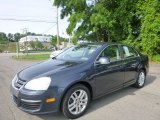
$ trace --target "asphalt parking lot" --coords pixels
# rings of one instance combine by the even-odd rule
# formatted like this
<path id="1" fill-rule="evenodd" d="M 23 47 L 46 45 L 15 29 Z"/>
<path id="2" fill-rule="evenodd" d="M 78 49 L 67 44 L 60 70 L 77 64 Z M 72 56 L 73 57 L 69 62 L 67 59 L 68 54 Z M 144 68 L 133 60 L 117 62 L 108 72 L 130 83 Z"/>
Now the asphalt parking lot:
<path id="1" fill-rule="evenodd" d="M 86 114 L 80 118 L 78 119 L 83 120 L 160 120 L 160 64 L 151 64 L 150 67 L 150 71 L 147 77 L 147 79 L 145 87 L 141 89 L 137 89 L 133 87 L 128 87 L 126 88 L 111 94 L 98 99 L 92 102 L 89 107 Z M 0 54 L 0 120 L 61 120 L 66 119 L 64 116 L 59 113 L 50 114 L 46 115 L 31 115 L 20 110 L 14 105 L 11 98 L 10 89 L 11 80 L 18 71 L 25 67 L 38 62 L 39 61 L 16 60 L 12 59 L 10 54 Z"/>

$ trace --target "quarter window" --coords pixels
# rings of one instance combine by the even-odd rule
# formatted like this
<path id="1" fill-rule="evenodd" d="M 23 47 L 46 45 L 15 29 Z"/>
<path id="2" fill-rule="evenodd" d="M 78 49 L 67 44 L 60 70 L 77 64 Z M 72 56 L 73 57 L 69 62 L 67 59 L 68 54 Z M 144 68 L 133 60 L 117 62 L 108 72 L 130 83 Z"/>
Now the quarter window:
<path id="1" fill-rule="evenodd" d="M 134 57 L 138 56 L 137 52 L 132 48 L 127 46 L 123 46 L 123 50 L 124 58 L 127 58 Z"/>

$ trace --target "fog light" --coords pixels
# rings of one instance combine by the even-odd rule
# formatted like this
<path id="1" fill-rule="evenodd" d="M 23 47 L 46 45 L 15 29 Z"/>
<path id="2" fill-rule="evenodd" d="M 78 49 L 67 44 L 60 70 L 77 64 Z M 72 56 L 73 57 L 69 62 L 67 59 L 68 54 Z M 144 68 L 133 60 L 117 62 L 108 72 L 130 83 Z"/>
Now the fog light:
<path id="1" fill-rule="evenodd" d="M 54 98 L 50 98 L 45 101 L 48 103 L 53 102 L 57 100 Z"/>

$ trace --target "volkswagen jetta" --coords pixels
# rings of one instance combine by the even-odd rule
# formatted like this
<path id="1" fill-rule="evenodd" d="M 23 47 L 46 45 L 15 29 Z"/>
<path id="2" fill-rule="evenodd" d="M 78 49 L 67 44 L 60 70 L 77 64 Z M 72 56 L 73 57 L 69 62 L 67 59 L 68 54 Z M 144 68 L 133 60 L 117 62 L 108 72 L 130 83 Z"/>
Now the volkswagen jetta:
<path id="1" fill-rule="evenodd" d="M 71 48 L 67 50 L 55 57 L 46 61 L 44 61 L 26 68 L 22 70 L 16 74 L 12 81 L 11 90 L 13 97 L 13 99 L 17 106 L 24 111 L 34 114 L 40 114 L 56 112 L 60 110 L 66 117 L 71 118 L 77 118 L 83 115 L 87 109 L 90 101 L 104 95 L 128 86 L 133 85 L 138 88 L 142 88 L 144 86 L 149 65 L 148 62 L 148 57 L 138 52 L 132 47 L 123 44 L 109 43 L 90 43 L 88 44 L 82 44 Z"/>

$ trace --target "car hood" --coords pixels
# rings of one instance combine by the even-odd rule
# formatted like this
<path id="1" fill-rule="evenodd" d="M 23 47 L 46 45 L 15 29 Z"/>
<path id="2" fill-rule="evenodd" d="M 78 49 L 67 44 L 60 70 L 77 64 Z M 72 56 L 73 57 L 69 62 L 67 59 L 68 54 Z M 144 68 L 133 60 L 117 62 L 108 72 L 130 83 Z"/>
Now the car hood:
<path id="1" fill-rule="evenodd" d="M 50 59 L 50 60 L 45 61 L 31 66 L 24 69 L 18 73 L 18 77 L 23 80 L 27 80 L 25 81 L 40 77 L 44 76 L 48 76 L 57 72 L 68 69 L 69 68 L 71 68 L 80 64 L 81 63 L 77 62 L 66 61 L 54 59 Z"/>

